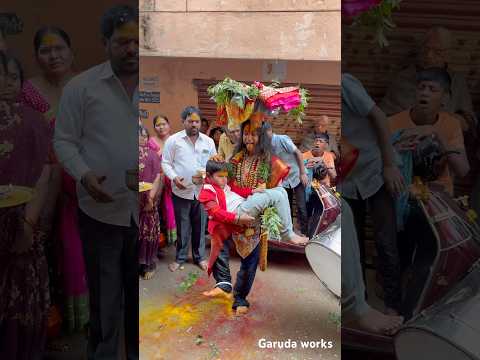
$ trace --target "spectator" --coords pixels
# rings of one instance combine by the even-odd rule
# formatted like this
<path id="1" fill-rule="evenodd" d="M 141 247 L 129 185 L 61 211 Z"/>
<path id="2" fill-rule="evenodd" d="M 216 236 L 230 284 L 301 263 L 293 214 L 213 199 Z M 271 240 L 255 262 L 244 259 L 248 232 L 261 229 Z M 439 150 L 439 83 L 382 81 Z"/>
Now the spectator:
<path id="1" fill-rule="evenodd" d="M 328 132 L 328 127 L 330 124 L 330 118 L 326 115 L 322 115 L 314 119 L 314 127 L 307 132 L 304 136 L 303 140 L 300 146 L 300 150 L 303 152 L 311 151 L 314 146 L 315 140 L 317 135 L 324 134 L 328 139 L 329 145 L 327 151 L 334 153 L 335 157 L 339 157 L 339 151 L 337 142 L 334 136 Z"/>
<path id="2" fill-rule="evenodd" d="M 109 60 L 88 70 L 73 78 L 64 88 L 55 125 L 54 148 L 59 161 L 76 182 L 76 190 L 80 209 L 78 217 L 80 234 L 83 246 L 89 292 L 90 314 L 88 349 L 88 358 L 93 359 L 105 358 L 116 359 L 124 357 L 120 352 L 120 330 L 125 329 L 126 360 L 139 358 L 138 310 L 138 215 L 138 193 L 128 189 L 125 183 L 126 172 L 130 169 L 138 169 L 137 106 L 134 101 L 138 93 L 138 10 L 132 7 L 118 5 L 106 11 L 101 22 L 102 35 Z"/>
<path id="3" fill-rule="evenodd" d="M 221 134 L 222 136 L 224 132 L 223 128 L 219 127 L 214 127 L 216 128 L 212 128 L 209 133 L 209 136 L 214 140 L 215 146 L 218 152 L 218 150 Z"/>
<path id="4" fill-rule="evenodd" d="M 223 133 L 220 137 L 218 149 L 218 153 L 227 163 L 232 156 L 235 149 L 240 139 L 240 127 L 234 127 L 232 128 L 227 128 L 225 133 Z"/>
<path id="5" fill-rule="evenodd" d="M 328 137 L 324 134 L 318 134 L 315 140 L 315 144 L 311 151 L 303 153 L 303 158 L 306 163 L 305 165 L 307 169 L 311 169 L 318 165 L 321 165 L 325 167 L 327 171 L 327 175 L 322 181 L 323 184 L 329 187 L 335 182 L 336 177 L 336 173 L 334 159 L 334 154 L 328 151 Z"/>
<path id="6" fill-rule="evenodd" d="M 440 27 L 435 27 L 428 30 L 422 43 L 418 53 L 417 63 L 409 66 L 398 74 L 389 87 L 383 99 L 378 106 L 389 116 L 411 108 L 415 104 L 416 98 L 416 75 L 420 70 L 435 67 L 440 67 L 445 69 L 449 74 L 452 80 L 450 90 L 446 95 L 442 106 L 442 110 L 456 114 L 460 120 L 463 132 L 472 132 L 475 130 L 476 120 L 473 110 L 472 102 L 467 83 L 463 75 L 449 68 L 449 63 L 452 47 L 452 35 L 447 29 Z"/>
<path id="7" fill-rule="evenodd" d="M 308 178 L 304 164 L 302 154 L 297 148 L 288 135 L 280 135 L 274 134 L 270 123 L 265 123 L 267 134 L 271 139 L 272 143 L 272 152 L 291 168 L 290 169 L 288 176 L 283 180 L 282 185 L 286 190 L 288 194 L 291 208 L 293 201 L 293 195 L 295 194 L 297 209 L 297 218 L 302 234 L 307 234 L 308 230 L 307 208 L 306 207 L 305 189 L 308 184 Z"/>
<path id="8" fill-rule="evenodd" d="M 173 272 L 179 269 L 187 260 L 189 243 L 191 238 L 193 260 L 202 270 L 207 271 L 207 262 L 205 258 L 205 236 L 206 214 L 202 205 L 198 200 L 198 196 L 202 182 L 201 172 L 205 171 L 206 164 L 210 157 L 216 154 L 214 141 L 206 135 L 200 132 L 201 123 L 200 112 L 197 108 L 190 106 L 185 108 L 181 115 L 182 121 L 185 129 L 169 137 L 165 143 L 162 160 L 162 167 L 165 174 L 172 182 L 173 198 L 174 209 L 177 228 L 177 248 L 175 261 L 169 265 L 169 269 Z"/>
<path id="9" fill-rule="evenodd" d="M 201 123 L 200 132 L 204 134 L 209 135 L 210 126 L 209 122 L 206 118 L 202 118 L 201 121 Z"/>
<path id="10" fill-rule="evenodd" d="M 403 192 L 405 187 L 402 175 L 394 163 L 393 150 L 390 141 L 390 135 L 385 114 L 379 109 L 358 80 L 350 74 L 342 74 L 342 136 L 351 144 L 359 150 L 359 156 L 354 167 L 342 182 L 340 191 L 351 207 L 354 214 L 358 234 L 364 234 L 364 229 L 367 204 L 370 205 L 371 215 L 373 219 L 374 235 L 379 261 L 379 273 L 383 276 L 386 312 L 391 315 L 397 315 L 400 309 L 401 297 L 400 270 L 400 259 L 397 244 L 396 213 L 393 197 Z M 361 259 L 364 265 L 364 239 L 360 238 Z"/>

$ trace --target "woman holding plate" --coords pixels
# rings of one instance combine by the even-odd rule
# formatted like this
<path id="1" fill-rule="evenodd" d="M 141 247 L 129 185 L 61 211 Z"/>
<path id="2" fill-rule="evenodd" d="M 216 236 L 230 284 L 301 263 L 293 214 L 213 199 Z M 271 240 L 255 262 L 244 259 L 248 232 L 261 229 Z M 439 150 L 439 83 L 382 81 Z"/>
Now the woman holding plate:
<path id="1" fill-rule="evenodd" d="M 161 165 L 157 154 L 148 144 L 148 133 L 146 129 L 139 124 L 139 165 L 140 197 L 139 233 L 140 247 L 139 255 L 140 275 L 144 280 L 150 279 L 154 276 L 156 265 L 155 260 L 157 256 L 160 234 L 160 218 L 158 210 L 158 202 L 163 186 L 163 180 L 161 174 Z"/>
<path id="2" fill-rule="evenodd" d="M 16 103 L 23 79 L 23 74 L 19 63 L 14 59 L 7 60 L 4 54 L 0 53 L 0 237 L 0 304 L 0 345 L 3 359 L 41 359 L 46 341 L 47 318 L 50 302 L 48 286 L 48 272 L 44 249 L 37 232 L 37 224 L 47 196 L 50 171 L 47 161 L 50 134 L 41 114 L 28 107 Z"/>

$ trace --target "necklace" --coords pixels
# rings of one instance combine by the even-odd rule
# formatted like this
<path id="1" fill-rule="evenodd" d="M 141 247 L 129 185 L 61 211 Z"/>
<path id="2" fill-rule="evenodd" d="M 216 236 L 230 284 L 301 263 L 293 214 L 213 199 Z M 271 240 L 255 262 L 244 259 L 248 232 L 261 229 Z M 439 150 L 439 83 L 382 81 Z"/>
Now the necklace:
<path id="1" fill-rule="evenodd" d="M 245 187 L 252 189 L 258 186 L 258 165 L 260 160 L 258 156 L 248 157 L 245 156 L 242 161 L 236 169 L 236 181 L 240 186 Z"/>

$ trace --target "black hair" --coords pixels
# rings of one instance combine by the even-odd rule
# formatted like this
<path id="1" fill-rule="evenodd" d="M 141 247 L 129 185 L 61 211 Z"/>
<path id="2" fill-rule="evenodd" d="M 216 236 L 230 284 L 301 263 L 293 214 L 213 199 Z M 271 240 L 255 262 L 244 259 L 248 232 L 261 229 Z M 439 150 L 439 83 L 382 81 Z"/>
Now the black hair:
<path id="1" fill-rule="evenodd" d="M 441 68 L 437 67 L 433 67 L 431 68 L 423 69 L 417 72 L 416 77 L 416 83 L 418 84 L 423 81 L 430 81 L 435 82 L 441 85 L 444 90 L 449 93 L 451 86 L 451 78 L 449 74 L 446 69 Z"/>
<path id="2" fill-rule="evenodd" d="M 71 48 L 71 40 L 68 34 L 62 29 L 58 27 L 52 26 L 46 26 L 41 28 L 35 33 L 35 34 L 33 42 L 35 53 L 36 54 L 38 54 L 39 49 L 42 43 L 44 37 L 48 34 L 53 34 L 57 35 L 62 38 L 69 48 Z"/>
<path id="3" fill-rule="evenodd" d="M 259 139 L 257 145 L 255 149 L 255 154 L 262 156 L 267 163 L 270 163 L 271 159 L 272 151 L 272 143 L 271 138 L 267 135 L 268 123 L 264 121 L 261 126 L 256 129 Z M 240 152 L 245 150 L 246 152 L 246 147 L 243 142 L 243 138 L 244 130 L 247 125 L 251 124 L 250 120 L 246 120 L 248 121 L 243 122 L 241 126 L 240 140 L 236 146 L 233 155 L 234 156 Z"/>
<path id="4" fill-rule="evenodd" d="M 314 135 L 315 140 L 320 139 L 318 140 L 323 140 L 327 143 L 329 143 L 329 135 L 325 133 L 315 133 L 315 137 Z"/>
<path id="5" fill-rule="evenodd" d="M 5 74 L 8 72 L 8 67 L 7 58 L 6 54 L 2 51 L 0 51 L 0 66 L 2 66 Z"/>
<path id="6" fill-rule="evenodd" d="M 145 127 L 142 122 L 139 121 L 138 128 L 139 135 L 147 134 L 145 135 L 148 136 L 148 131 Z"/>
<path id="7" fill-rule="evenodd" d="M 138 23 L 139 19 L 138 20 L 139 15 L 138 8 L 127 5 L 117 5 L 107 10 L 102 17 L 101 22 L 101 33 L 105 39 L 109 39 L 111 38 L 115 30 L 124 25 L 132 21 Z"/>
<path id="8" fill-rule="evenodd" d="M 160 114 L 159 114 L 155 116 L 152 121 L 153 123 L 154 128 L 156 125 L 157 120 L 160 119 L 164 119 L 169 125 L 170 123 L 170 122 L 168 118 L 167 117 L 167 116 Z"/>
<path id="9" fill-rule="evenodd" d="M 264 129 L 267 130 L 272 130 L 272 126 L 270 122 L 264 122 Z"/>
<path id="10" fill-rule="evenodd" d="M 227 163 L 222 161 L 208 160 L 206 164 L 206 173 L 211 176 L 215 173 L 221 171 L 228 171 L 228 167 Z"/>
<path id="11" fill-rule="evenodd" d="M 210 137 L 212 137 L 212 139 L 215 134 L 215 132 L 219 131 L 223 134 L 224 133 L 224 129 L 221 127 L 215 127 L 210 130 Z"/>
<path id="12" fill-rule="evenodd" d="M 12 56 L 11 56 L 7 58 L 7 70 L 8 68 L 8 64 L 11 62 L 13 62 L 17 68 L 18 71 L 21 84 L 22 86 L 24 82 L 24 72 L 23 67 L 19 60 L 16 58 Z"/>
<path id="13" fill-rule="evenodd" d="M 183 121 L 187 119 L 187 117 L 191 116 L 193 114 L 197 114 L 201 119 L 201 114 L 199 109 L 193 106 L 188 106 L 182 111 L 181 116 L 181 117 Z"/>

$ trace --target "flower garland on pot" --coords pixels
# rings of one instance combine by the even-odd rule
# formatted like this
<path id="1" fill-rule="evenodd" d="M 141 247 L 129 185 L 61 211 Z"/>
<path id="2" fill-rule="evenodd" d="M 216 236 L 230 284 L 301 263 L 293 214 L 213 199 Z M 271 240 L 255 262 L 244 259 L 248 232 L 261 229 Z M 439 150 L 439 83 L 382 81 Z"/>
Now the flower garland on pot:
<path id="1" fill-rule="evenodd" d="M 208 93 L 213 101 L 217 103 L 216 122 L 218 126 L 223 126 L 227 125 L 230 127 L 237 126 L 249 119 L 256 113 L 261 113 L 269 115 L 276 115 L 282 111 L 300 123 L 305 115 L 305 110 L 308 105 L 308 91 L 298 86 L 292 87 L 280 87 L 280 83 L 273 83 L 269 85 L 256 81 L 251 85 L 239 82 L 227 77 L 222 81 L 208 88 Z"/>

